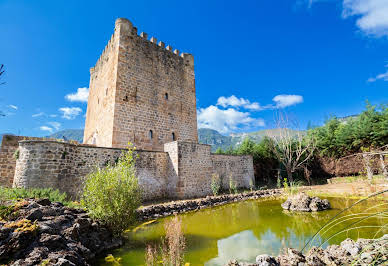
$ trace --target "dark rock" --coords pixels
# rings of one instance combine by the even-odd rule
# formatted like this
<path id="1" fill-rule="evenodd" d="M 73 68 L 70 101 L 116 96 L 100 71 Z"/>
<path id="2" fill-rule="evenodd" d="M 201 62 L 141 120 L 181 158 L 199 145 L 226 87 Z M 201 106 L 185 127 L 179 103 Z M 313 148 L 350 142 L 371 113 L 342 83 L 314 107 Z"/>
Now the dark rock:
<path id="1" fill-rule="evenodd" d="M 45 198 L 41 199 L 36 200 L 36 203 L 42 206 L 48 206 L 52 203 L 51 202 L 49 199 Z"/>
<path id="2" fill-rule="evenodd" d="M 282 204 L 281 205 L 283 209 L 291 211 L 298 211 L 305 212 L 316 211 L 320 211 L 325 210 L 331 208 L 330 205 L 329 201 L 325 199 L 323 200 L 317 197 L 313 197 L 313 198 L 309 196 L 304 193 L 300 193 L 298 194 L 290 197 Z"/>
<path id="3" fill-rule="evenodd" d="M 27 214 L 26 219 L 30 220 L 31 221 L 41 220 L 43 216 L 43 215 L 42 211 L 38 208 L 34 208 L 36 209 L 32 209 L 28 212 L 28 216 Z"/>
<path id="4" fill-rule="evenodd" d="M 65 247 L 65 242 L 61 236 L 59 235 L 54 235 L 43 233 L 40 237 L 39 242 L 41 245 L 42 246 L 48 247 L 50 250 L 54 250 L 61 249 Z"/>

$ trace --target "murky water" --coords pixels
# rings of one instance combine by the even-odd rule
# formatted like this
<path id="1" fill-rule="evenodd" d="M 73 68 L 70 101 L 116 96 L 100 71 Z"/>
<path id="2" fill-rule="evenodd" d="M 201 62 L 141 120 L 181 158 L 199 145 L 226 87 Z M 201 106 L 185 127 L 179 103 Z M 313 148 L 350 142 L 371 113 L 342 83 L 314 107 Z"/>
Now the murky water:
<path id="1" fill-rule="evenodd" d="M 314 213 L 292 213 L 283 211 L 280 205 L 282 200 L 259 200 L 240 202 L 180 215 L 183 225 L 186 242 L 185 261 L 193 265 L 225 265 L 229 260 L 234 258 L 242 261 L 253 262 L 258 254 L 268 254 L 277 255 L 281 249 L 286 247 L 301 248 L 321 226 L 342 209 L 352 204 L 355 200 L 340 198 L 328 198 L 333 208 L 332 210 Z M 128 240 L 125 246 L 111 253 L 116 257 L 122 257 L 122 265 L 144 265 L 144 254 L 146 245 L 150 243 L 158 243 L 164 235 L 164 222 L 169 218 L 159 219 L 159 220 L 136 231 L 127 233 Z M 362 228 L 342 233 L 329 240 L 329 244 L 339 243 L 347 237 L 355 239 L 359 237 L 372 238 L 378 230 L 377 226 L 387 224 L 387 218 L 371 217 L 354 226 L 364 226 Z M 370 200 L 350 209 L 346 214 L 366 212 L 373 213 L 387 210 L 388 202 Z M 333 234 L 356 220 L 350 220 L 333 227 L 329 232 L 319 235 L 315 244 L 319 244 L 322 239 L 326 239 Z M 388 228 L 380 232 L 377 236 L 388 233 Z M 102 257 L 100 264 L 106 264 Z"/>

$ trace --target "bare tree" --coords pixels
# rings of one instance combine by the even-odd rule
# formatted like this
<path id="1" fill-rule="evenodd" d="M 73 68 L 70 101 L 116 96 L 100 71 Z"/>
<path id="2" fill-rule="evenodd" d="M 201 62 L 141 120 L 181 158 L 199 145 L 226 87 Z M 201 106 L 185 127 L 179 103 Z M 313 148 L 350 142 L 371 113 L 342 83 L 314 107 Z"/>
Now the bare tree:
<path id="1" fill-rule="evenodd" d="M 314 138 L 310 136 L 308 138 L 300 129 L 296 119 L 292 120 L 287 114 L 281 111 L 277 111 L 275 118 L 275 121 L 277 128 L 276 134 L 269 135 L 273 140 L 273 151 L 278 160 L 283 164 L 286 170 L 288 179 L 289 181 L 293 181 L 293 174 L 296 170 L 304 168 L 313 155 L 316 146 L 316 142 Z"/>

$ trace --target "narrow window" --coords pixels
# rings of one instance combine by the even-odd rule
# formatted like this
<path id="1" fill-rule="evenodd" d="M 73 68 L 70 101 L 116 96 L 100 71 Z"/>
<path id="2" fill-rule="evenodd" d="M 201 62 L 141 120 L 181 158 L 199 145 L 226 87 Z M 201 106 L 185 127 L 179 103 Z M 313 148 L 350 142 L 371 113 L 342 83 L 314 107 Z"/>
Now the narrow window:
<path id="1" fill-rule="evenodd" d="M 153 132 L 151 129 L 149 132 L 149 139 L 152 139 L 153 137 Z"/>
<path id="2" fill-rule="evenodd" d="M 165 99 L 168 100 L 168 93 L 165 93 Z"/>
<path id="3" fill-rule="evenodd" d="M 176 139 L 175 134 L 176 133 L 172 132 L 172 140 L 175 141 Z"/>

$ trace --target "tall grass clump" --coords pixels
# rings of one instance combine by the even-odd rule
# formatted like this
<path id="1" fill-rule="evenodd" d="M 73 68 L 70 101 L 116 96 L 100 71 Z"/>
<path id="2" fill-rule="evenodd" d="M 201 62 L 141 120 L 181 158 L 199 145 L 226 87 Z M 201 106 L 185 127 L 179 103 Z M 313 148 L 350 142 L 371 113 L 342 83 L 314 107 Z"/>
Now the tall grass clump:
<path id="1" fill-rule="evenodd" d="M 176 216 L 165 223 L 164 227 L 166 235 L 162 242 L 161 246 L 157 247 L 149 245 L 147 246 L 146 251 L 145 258 L 147 266 L 161 265 L 166 266 L 178 266 L 185 265 L 184 262 L 185 238 L 183 233 L 182 224 L 181 220 Z"/>
<path id="2" fill-rule="evenodd" d="M 66 205 L 71 205 L 71 201 L 69 201 L 66 193 L 61 193 L 58 189 L 46 188 L 8 188 L 0 186 L 0 204 L 5 201 L 22 200 L 20 199 L 33 198 L 37 199 L 40 198 L 48 198 L 52 202 L 60 202 Z"/>
<path id="3" fill-rule="evenodd" d="M 98 220 L 112 229 L 114 233 L 119 234 L 129 227 L 136 220 L 136 209 L 140 206 L 141 200 L 141 191 L 135 171 L 135 164 L 136 158 L 134 153 L 135 149 L 131 145 L 127 151 L 122 154 L 115 165 L 109 164 L 103 168 L 98 167 L 85 178 L 84 188 L 80 203 L 87 208 L 90 216 Z"/>
<path id="4" fill-rule="evenodd" d="M 288 181 L 288 179 L 286 178 L 284 178 L 283 185 L 285 194 L 289 195 L 290 196 L 298 194 L 300 189 L 298 188 L 303 185 L 303 181 Z"/>
<path id="5" fill-rule="evenodd" d="M 211 183 L 211 189 L 214 196 L 217 196 L 219 194 L 221 186 L 221 182 L 220 178 L 218 174 L 214 173 L 212 176 Z"/>
<path id="6" fill-rule="evenodd" d="M 237 186 L 237 182 L 233 179 L 232 174 L 229 178 L 229 192 L 232 193 L 236 194 L 238 193 Z"/>

